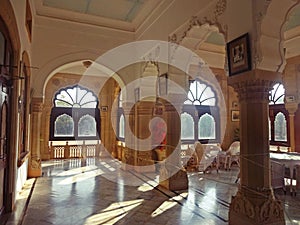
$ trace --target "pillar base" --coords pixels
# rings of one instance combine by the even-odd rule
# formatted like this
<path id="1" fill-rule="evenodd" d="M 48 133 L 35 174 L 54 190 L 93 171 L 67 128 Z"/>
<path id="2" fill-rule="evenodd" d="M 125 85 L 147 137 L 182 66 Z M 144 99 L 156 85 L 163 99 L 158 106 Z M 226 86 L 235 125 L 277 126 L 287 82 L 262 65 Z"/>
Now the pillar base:
<path id="1" fill-rule="evenodd" d="M 41 177 L 42 175 L 42 170 L 43 169 L 39 168 L 34 169 L 36 168 L 30 168 L 29 166 L 28 171 L 28 175 L 26 175 L 30 178 L 31 178 Z"/>
<path id="2" fill-rule="evenodd" d="M 41 160 L 37 158 L 31 158 L 28 168 L 28 175 L 26 175 L 30 178 L 34 178 L 43 176 L 42 175 L 42 173 Z"/>
<path id="3" fill-rule="evenodd" d="M 232 225 L 266 225 L 284 225 L 285 223 L 283 206 L 282 206 L 280 201 L 275 199 L 272 191 L 268 193 L 264 192 L 250 195 L 246 195 L 240 191 L 238 191 L 237 195 L 232 197 L 232 201 L 230 205 L 229 214 L 229 224 Z"/>
<path id="4" fill-rule="evenodd" d="M 168 179 L 168 174 L 165 167 L 160 169 L 160 179 L 159 177 L 160 182 L 160 186 L 172 191 L 187 190 L 188 188 L 188 179 L 186 171 L 182 170 L 180 170 L 170 177 Z"/>

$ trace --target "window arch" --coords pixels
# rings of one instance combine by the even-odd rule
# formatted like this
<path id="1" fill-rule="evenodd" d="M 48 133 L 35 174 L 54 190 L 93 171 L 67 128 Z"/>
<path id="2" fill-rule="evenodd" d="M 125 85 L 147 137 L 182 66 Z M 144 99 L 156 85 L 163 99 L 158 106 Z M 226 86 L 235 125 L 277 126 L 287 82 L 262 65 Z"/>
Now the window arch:
<path id="1" fill-rule="evenodd" d="M 198 124 L 198 139 L 215 139 L 216 137 L 215 128 L 216 124 L 215 121 L 213 117 L 207 113 L 204 113 L 200 118 Z"/>
<path id="2" fill-rule="evenodd" d="M 90 115 L 84 115 L 79 119 L 78 126 L 78 135 L 79 137 L 83 137 L 96 136 L 96 122 L 95 118 Z"/>
<path id="3" fill-rule="evenodd" d="M 193 117 L 189 114 L 185 112 L 181 114 L 181 139 L 184 140 L 189 140 L 194 138 L 194 129 L 190 129 L 194 127 L 194 121 Z"/>
<path id="4" fill-rule="evenodd" d="M 285 115 L 281 112 L 280 112 L 276 114 L 274 124 L 274 137 L 275 141 L 282 141 L 286 142 L 287 140 L 287 132 L 286 128 L 287 128 L 286 124 L 286 120 Z"/>
<path id="5" fill-rule="evenodd" d="M 76 85 L 71 87 L 67 87 L 59 90 L 55 95 L 53 101 L 54 106 L 51 111 L 50 122 L 50 140 L 99 140 L 100 116 L 100 112 L 98 108 L 98 99 L 93 92 L 89 90 L 78 85 Z"/>
<path id="6" fill-rule="evenodd" d="M 61 136 L 72 137 L 74 134 L 74 121 L 72 117 L 66 114 L 62 114 L 57 117 L 54 123 L 55 130 L 54 132 L 54 136 L 57 137 Z"/>
<path id="7" fill-rule="evenodd" d="M 123 114 L 122 113 L 119 119 L 119 137 L 121 138 L 125 138 L 125 119 Z"/>
<path id="8" fill-rule="evenodd" d="M 124 141 L 125 139 L 125 119 L 123 107 L 123 93 L 121 89 L 120 89 L 118 97 L 118 102 L 117 117 L 116 121 L 117 127 L 117 136 L 119 140 Z"/>
<path id="9" fill-rule="evenodd" d="M 209 86 L 204 83 L 200 83 L 200 82 L 196 80 L 197 81 L 192 81 L 190 85 L 190 90 L 189 90 L 187 98 L 189 98 L 183 103 L 189 105 L 200 105 L 215 106 L 216 104 L 216 100 L 215 93 L 210 86 Z"/>
<path id="10" fill-rule="evenodd" d="M 269 104 L 271 105 L 278 104 L 284 104 L 284 102 L 285 90 L 283 85 L 279 83 L 276 83 L 273 87 L 273 88 L 270 92 L 269 98 L 270 102 Z"/>
<path id="11" fill-rule="evenodd" d="M 275 145 L 289 146 L 289 129 L 288 112 L 285 108 L 284 102 L 285 94 L 285 90 L 284 86 L 280 83 L 276 83 L 273 87 L 274 88 L 270 91 L 269 100 L 270 100 L 269 105 L 269 128 L 270 144 Z"/>
<path id="12" fill-rule="evenodd" d="M 217 104 L 218 100 L 216 96 L 216 93 L 213 87 L 197 79 L 190 82 L 190 88 L 188 92 L 186 101 L 184 102 L 183 109 L 183 113 L 181 117 L 181 139 L 183 143 L 192 143 L 196 140 L 198 140 L 202 143 L 213 142 L 219 142 L 220 136 L 220 127 L 219 110 Z M 188 132 L 189 136 L 185 134 Z"/>

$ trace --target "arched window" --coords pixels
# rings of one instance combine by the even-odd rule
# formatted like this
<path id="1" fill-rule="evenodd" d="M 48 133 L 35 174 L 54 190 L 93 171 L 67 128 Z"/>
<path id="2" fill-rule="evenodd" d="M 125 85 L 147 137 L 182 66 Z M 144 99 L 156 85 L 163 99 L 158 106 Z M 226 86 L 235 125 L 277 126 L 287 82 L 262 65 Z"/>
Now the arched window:
<path id="1" fill-rule="evenodd" d="M 203 83 L 200 83 L 199 81 L 195 81 L 190 84 L 190 89 L 188 93 L 188 99 L 183 103 L 185 104 L 198 105 L 215 106 L 216 104 L 216 102 L 215 93 L 213 92 L 211 87 Z"/>
<path id="2" fill-rule="evenodd" d="M 200 117 L 198 124 L 198 139 L 215 139 L 216 137 L 215 128 L 216 124 L 214 118 L 210 115 L 207 113 L 206 113 Z"/>
<path id="3" fill-rule="evenodd" d="M 194 139 L 194 121 L 191 115 L 185 112 L 181 114 L 181 139 L 184 140 L 189 140 Z"/>
<path id="4" fill-rule="evenodd" d="M 269 104 L 271 105 L 278 104 L 284 104 L 285 89 L 284 88 L 282 84 L 278 83 L 276 83 L 273 87 L 273 88 L 270 92 L 269 98 L 270 102 Z"/>
<path id="5" fill-rule="evenodd" d="M 220 127 L 219 110 L 217 106 L 217 101 L 216 94 L 213 88 L 205 83 L 197 79 L 190 82 L 190 88 L 186 100 L 184 103 L 183 109 L 183 113 L 181 116 L 181 139 L 183 143 L 192 143 L 196 140 L 198 140 L 202 143 L 213 142 L 219 142 L 220 136 Z"/>
<path id="6" fill-rule="evenodd" d="M 78 126 L 78 136 L 83 137 L 97 136 L 96 135 L 96 122 L 95 118 L 90 115 L 84 115 L 79 119 Z"/>
<path id="7" fill-rule="evenodd" d="M 56 93 L 53 101 L 54 105 L 51 111 L 50 128 L 50 140 L 99 140 L 100 116 L 100 112 L 98 108 L 98 100 L 94 93 L 89 90 L 78 85 L 72 87 L 68 87 L 60 90 Z"/>
<path id="8" fill-rule="evenodd" d="M 54 124 L 55 129 L 54 134 L 55 137 L 70 137 L 74 136 L 74 122 L 72 117 L 66 114 L 65 114 L 58 116 L 55 121 Z"/>
<path id="9" fill-rule="evenodd" d="M 285 94 L 285 90 L 284 86 L 280 83 L 276 83 L 273 87 L 273 88 L 270 92 L 269 101 L 270 99 L 269 106 L 269 128 L 270 144 L 275 145 L 289 146 L 289 121 L 287 120 L 288 116 L 288 112 L 285 108 L 284 102 Z"/>
<path id="10" fill-rule="evenodd" d="M 123 114 L 122 113 L 119 119 L 119 137 L 121 138 L 125 138 L 125 119 Z"/>
<path id="11" fill-rule="evenodd" d="M 286 142 L 287 140 L 287 129 L 285 115 L 281 112 L 279 112 L 275 117 L 274 127 L 274 131 L 275 141 L 282 141 Z"/>
<path id="12" fill-rule="evenodd" d="M 118 107 L 117 128 L 117 135 L 119 140 L 124 141 L 125 139 L 125 120 L 124 111 L 122 105 L 123 107 L 123 92 L 120 90 L 118 97 Z"/>

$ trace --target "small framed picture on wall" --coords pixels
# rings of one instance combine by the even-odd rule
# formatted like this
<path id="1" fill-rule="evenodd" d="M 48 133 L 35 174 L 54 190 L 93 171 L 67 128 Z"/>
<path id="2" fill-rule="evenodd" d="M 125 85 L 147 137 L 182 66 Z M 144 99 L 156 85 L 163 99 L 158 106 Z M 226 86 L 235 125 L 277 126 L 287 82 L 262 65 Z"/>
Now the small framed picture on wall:
<path id="1" fill-rule="evenodd" d="M 232 110 L 231 113 L 231 121 L 235 122 L 240 120 L 240 117 L 239 110 Z"/>

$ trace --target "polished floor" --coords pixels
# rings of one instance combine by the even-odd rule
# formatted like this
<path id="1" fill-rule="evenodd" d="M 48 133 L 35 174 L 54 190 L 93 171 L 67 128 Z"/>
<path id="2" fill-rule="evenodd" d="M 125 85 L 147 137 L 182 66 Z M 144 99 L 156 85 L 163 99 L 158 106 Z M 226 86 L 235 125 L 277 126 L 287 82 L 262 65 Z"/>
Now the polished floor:
<path id="1" fill-rule="evenodd" d="M 155 173 L 140 173 L 122 170 L 117 160 L 104 160 L 89 158 L 85 160 L 79 159 L 43 161 L 43 176 L 36 179 L 29 179 L 19 196 L 15 212 L 11 214 L 6 225 L 47 225 L 51 224 L 64 225 L 128 224 L 133 225 L 143 224 L 154 225 L 174 225 L 179 224 L 190 225 L 219 225 L 228 224 L 228 213 L 231 196 L 236 194 L 238 187 L 235 181 L 239 168 L 234 166 L 230 171 L 220 170 L 218 174 L 215 170 L 205 174 L 194 172 L 189 174 L 189 189 L 185 191 L 169 191 L 157 185 L 157 177 Z M 284 203 L 286 224 L 300 224 L 300 196 L 284 195 L 282 191 L 278 190 L 275 195 Z"/>

